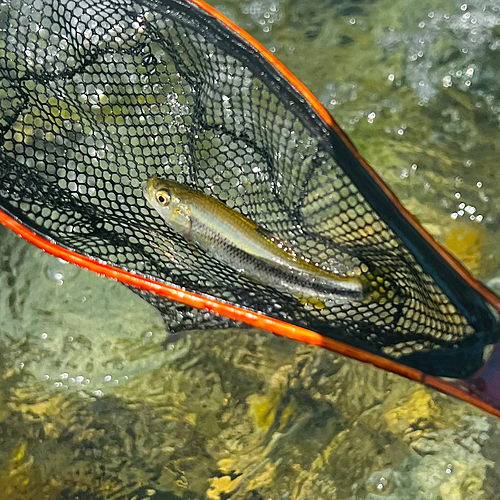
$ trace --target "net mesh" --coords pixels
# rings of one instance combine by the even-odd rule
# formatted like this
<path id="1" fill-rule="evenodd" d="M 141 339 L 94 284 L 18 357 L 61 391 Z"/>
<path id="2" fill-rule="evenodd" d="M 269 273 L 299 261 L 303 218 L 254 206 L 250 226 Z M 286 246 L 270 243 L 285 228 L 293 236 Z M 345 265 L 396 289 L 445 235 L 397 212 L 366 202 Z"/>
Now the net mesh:
<path id="1" fill-rule="evenodd" d="M 477 367 L 485 344 L 493 340 L 494 334 L 480 332 L 415 259 L 414 255 L 366 199 L 336 156 L 336 148 L 310 125 L 308 105 L 287 90 L 259 55 L 209 16 L 187 2 L 165 0 L 159 4 L 129 1 L 11 0 L 0 4 L 0 106 L 1 148 L 0 192 L 3 209 L 31 228 L 67 247 L 92 258 L 292 323 L 413 365 L 425 364 L 425 354 L 467 351 L 466 364 L 458 370 L 455 363 L 427 370 L 458 376 Z M 309 304 L 234 272 L 172 232 L 144 201 L 141 185 L 152 175 L 169 177 L 212 195 L 259 224 L 304 257 L 340 273 L 354 271 L 369 278 L 377 292 L 371 300 L 330 306 Z M 171 330 L 212 327 L 222 321 L 206 312 L 192 310 L 148 293 L 140 292 L 163 313 Z"/>

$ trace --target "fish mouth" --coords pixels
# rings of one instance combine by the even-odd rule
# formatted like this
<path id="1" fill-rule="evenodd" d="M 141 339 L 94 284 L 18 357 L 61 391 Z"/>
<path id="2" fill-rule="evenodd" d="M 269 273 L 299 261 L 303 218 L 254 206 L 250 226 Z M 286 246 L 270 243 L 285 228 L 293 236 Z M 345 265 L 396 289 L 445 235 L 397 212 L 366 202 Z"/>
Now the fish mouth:
<path id="1" fill-rule="evenodd" d="M 146 199 L 147 200 L 151 202 L 154 198 L 154 194 L 156 190 L 156 187 L 159 181 L 158 177 L 154 176 L 154 177 L 148 179 L 146 182 L 143 186 L 143 195 Z"/>

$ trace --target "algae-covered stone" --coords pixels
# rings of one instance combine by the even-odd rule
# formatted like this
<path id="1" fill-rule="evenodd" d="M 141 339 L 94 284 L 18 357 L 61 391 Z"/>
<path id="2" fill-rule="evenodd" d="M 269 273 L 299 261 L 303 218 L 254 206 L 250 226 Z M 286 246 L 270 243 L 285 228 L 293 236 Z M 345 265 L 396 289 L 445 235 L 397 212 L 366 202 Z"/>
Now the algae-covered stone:
<path id="1" fill-rule="evenodd" d="M 390 431 L 394 433 L 398 433 L 403 432 L 420 421 L 436 420 L 440 413 L 439 407 L 434 403 L 431 393 L 422 387 L 419 387 L 414 390 L 409 400 L 404 404 L 388 411 L 384 416 Z"/>

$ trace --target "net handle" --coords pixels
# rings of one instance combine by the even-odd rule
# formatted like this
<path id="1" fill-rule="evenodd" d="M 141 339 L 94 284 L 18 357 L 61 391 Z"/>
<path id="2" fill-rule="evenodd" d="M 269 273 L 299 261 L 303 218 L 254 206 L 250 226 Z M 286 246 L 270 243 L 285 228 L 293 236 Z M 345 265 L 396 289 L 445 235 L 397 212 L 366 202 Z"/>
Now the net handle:
<path id="1" fill-rule="evenodd" d="M 210 311 L 293 340 L 324 348 L 347 357 L 360 361 L 424 384 L 464 401 L 500 419 L 500 342 L 496 344 L 494 351 L 485 365 L 475 374 L 467 380 L 454 382 L 427 375 L 419 370 L 321 335 L 315 332 L 251 311 L 190 292 L 174 286 L 152 280 L 143 276 L 112 266 L 65 248 L 33 231 L 0 208 L 0 223 L 37 247 L 56 257 L 95 273 L 190 306 Z"/>

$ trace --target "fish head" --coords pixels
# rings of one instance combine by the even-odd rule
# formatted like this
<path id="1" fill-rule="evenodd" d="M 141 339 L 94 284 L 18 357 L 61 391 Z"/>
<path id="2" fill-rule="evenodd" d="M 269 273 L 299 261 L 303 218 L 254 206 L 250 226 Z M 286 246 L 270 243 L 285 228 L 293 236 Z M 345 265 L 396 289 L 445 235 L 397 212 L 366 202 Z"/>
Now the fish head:
<path id="1" fill-rule="evenodd" d="M 171 180 L 154 177 L 149 179 L 144 187 L 143 192 L 145 198 L 171 228 L 187 237 L 188 237 L 191 229 L 191 222 L 189 212 L 188 201 L 190 189 L 183 185 Z"/>

